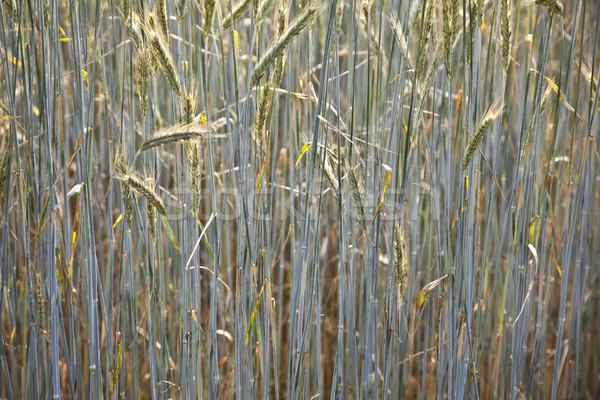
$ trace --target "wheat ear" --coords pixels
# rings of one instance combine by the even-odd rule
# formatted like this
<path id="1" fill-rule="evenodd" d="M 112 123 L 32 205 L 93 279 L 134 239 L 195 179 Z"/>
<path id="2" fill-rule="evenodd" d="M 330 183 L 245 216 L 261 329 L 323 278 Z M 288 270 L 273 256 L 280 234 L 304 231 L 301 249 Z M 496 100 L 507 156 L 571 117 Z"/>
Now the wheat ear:
<path id="1" fill-rule="evenodd" d="M 162 32 L 164 38 L 168 40 L 169 36 L 168 17 L 167 9 L 166 0 L 157 0 L 156 7 L 157 16 L 160 28 Z"/>
<path id="2" fill-rule="evenodd" d="M 125 217 L 130 229 L 132 227 L 133 217 L 132 213 L 133 209 L 132 196 L 129 187 L 125 181 L 121 180 L 120 181 L 121 190 L 123 203 L 125 207 Z M 129 167 L 125 158 L 122 153 L 117 159 L 116 164 L 116 176 L 125 176 L 129 175 Z"/>
<path id="3" fill-rule="evenodd" d="M 482 139 L 486 134 L 493 121 L 502 114 L 503 105 L 496 101 L 484 114 L 480 120 L 472 136 L 467 145 L 463 159 L 462 168 L 464 171 L 468 167 L 472 158 Z"/>
<path id="4" fill-rule="evenodd" d="M 394 37 L 399 48 L 401 54 L 404 58 L 406 60 L 408 69 L 412 69 L 412 63 L 409 56 L 408 50 L 408 46 L 406 36 L 404 35 L 402 25 L 396 12 L 390 18 L 390 25 L 394 34 Z"/>
<path id="5" fill-rule="evenodd" d="M 140 103 L 140 113 L 142 118 L 144 118 L 146 114 L 148 103 L 148 92 L 150 69 L 151 69 L 150 60 L 150 55 L 146 49 L 142 49 L 138 54 L 137 63 L 138 77 L 137 81 L 138 89 L 138 95 Z"/>
<path id="6" fill-rule="evenodd" d="M 502 50 L 502 57 L 504 72 L 507 73 L 510 63 L 511 42 L 512 38 L 512 21 L 511 4 L 511 0 L 501 0 L 501 28 Z"/>
<path id="7" fill-rule="evenodd" d="M 269 121 L 270 109 L 271 111 L 274 94 L 274 89 L 279 87 L 282 79 L 285 61 L 285 55 L 283 52 L 275 61 L 274 72 L 268 84 L 265 86 L 260 95 L 257 116 L 257 139 L 261 140 L 263 136 L 263 132 Z M 287 15 L 285 7 L 281 6 L 279 10 L 277 32 L 279 37 L 284 34 L 287 22 Z"/>
<path id="8" fill-rule="evenodd" d="M 178 23 L 181 24 L 188 9 L 189 4 L 187 0 L 181 0 L 176 4 L 175 9 L 175 16 Z"/>
<path id="9" fill-rule="evenodd" d="M 270 65 L 284 52 L 289 45 L 312 21 L 320 8 L 313 5 L 310 5 L 302 10 L 300 14 L 290 25 L 280 37 L 272 44 L 268 47 L 263 56 L 257 63 L 249 83 L 250 87 L 254 87 Z"/>
<path id="10" fill-rule="evenodd" d="M 350 166 L 348 161 L 345 157 L 345 166 L 348 176 L 349 185 L 354 205 L 359 221 L 362 230 L 366 237 L 367 231 L 366 200 L 366 196 L 362 179 L 356 172 L 355 169 Z"/>
<path id="11" fill-rule="evenodd" d="M 137 193 L 142 196 L 155 207 L 158 212 L 163 215 L 166 213 L 166 208 L 164 203 L 160 197 L 154 192 L 154 188 L 150 186 L 136 175 L 131 173 L 125 174 L 119 172 L 116 176 L 117 179 L 127 185 L 128 188 L 133 190 Z"/>
<path id="12" fill-rule="evenodd" d="M 225 16 L 222 22 L 223 30 L 227 29 L 232 26 L 232 22 L 236 21 L 247 9 L 251 3 L 251 0 L 241 0 L 233 5 L 233 11 Z"/>
<path id="13" fill-rule="evenodd" d="M 204 0 L 204 25 L 203 30 L 205 35 L 208 35 L 211 31 L 212 27 L 212 23 L 215 10 L 216 3 L 215 0 Z"/>
<path id="14" fill-rule="evenodd" d="M 452 48 L 456 38 L 456 34 L 458 15 L 458 0 L 442 0 L 443 33 L 444 35 L 443 41 L 444 59 L 448 79 L 452 74 Z"/>
<path id="15" fill-rule="evenodd" d="M 396 276 L 397 297 L 398 303 L 398 309 L 402 309 L 401 308 L 407 285 L 407 273 L 406 250 L 406 244 L 404 238 L 404 234 L 399 224 L 395 222 L 393 229 L 393 246 L 392 244 Z"/>
<path id="16" fill-rule="evenodd" d="M 159 66 L 165 77 L 173 90 L 178 97 L 181 95 L 181 88 L 178 74 L 170 53 L 166 45 L 161 38 L 155 31 L 151 31 L 149 41 L 153 54 L 156 58 Z"/>
<path id="17" fill-rule="evenodd" d="M 194 123 L 189 124 L 172 126 L 161 130 L 157 132 L 150 137 L 144 140 L 140 148 L 140 151 L 144 151 L 154 147 L 162 145 L 190 139 L 198 138 L 209 133 L 209 128 L 204 124 Z"/>

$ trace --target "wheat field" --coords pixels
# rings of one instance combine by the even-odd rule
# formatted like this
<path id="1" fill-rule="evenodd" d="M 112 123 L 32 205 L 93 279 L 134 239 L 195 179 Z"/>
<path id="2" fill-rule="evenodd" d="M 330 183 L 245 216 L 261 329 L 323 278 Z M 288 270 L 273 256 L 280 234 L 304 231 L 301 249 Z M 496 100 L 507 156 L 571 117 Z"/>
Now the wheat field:
<path id="1" fill-rule="evenodd" d="M 597 84 L 600 73 L 600 4 L 599 0 L 57 0 L 1 0 L 0 11 L 0 397 L 11 399 L 432 399 L 596 399 L 600 397 L 600 215 L 600 104 Z"/>

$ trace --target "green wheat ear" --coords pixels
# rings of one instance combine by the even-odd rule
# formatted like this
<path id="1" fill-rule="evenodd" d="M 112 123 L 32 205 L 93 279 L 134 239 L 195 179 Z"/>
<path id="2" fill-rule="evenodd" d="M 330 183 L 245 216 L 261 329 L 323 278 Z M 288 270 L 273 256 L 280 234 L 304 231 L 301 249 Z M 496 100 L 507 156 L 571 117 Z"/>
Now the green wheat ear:
<path id="1" fill-rule="evenodd" d="M 170 86 L 178 97 L 181 95 L 181 87 L 177 71 L 169 50 L 162 38 L 154 31 L 150 31 L 149 44 L 153 54 L 156 58 L 158 65 Z"/>
<path id="2" fill-rule="evenodd" d="M 406 245 L 404 237 L 404 233 L 400 225 L 396 222 L 393 228 L 393 245 L 392 243 L 394 260 L 396 272 L 397 298 L 398 302 L 398 308 L 401 308 L 403 299 L 407 288 L 407 276 Z"/>
<path id="3" fill-rule="evenodd" d="M 366 195 L 362 178 L 356 172 L 355 168 L 351 167 L 346 157 L 344 156 L 344 161 L 345 167 L 348 177 L 349 186 L 356 212 L 359 220 L 359 224 L 364 235 L 366 236 L 368 232 L 367 226 L 366 203 Z"/>
<path id="4" fill-rule="evenodd" d="M 166 213 L 166 208 L 164 203 L 160 197 L 156 194 L 153 187 L 148 185 L 148 184 L 136 175 L 132 173 L 127 174 L 121 173 L 117 173 L 116 178 L 123 183 L 130 189 L 142 196 L 155 207 L 158 212 L 163 215 Z"/>
<path id="5" fill-rule="evenodd" d="M 262 76 L 268 68 L 287 48 L 296 37 L 312 22 L 319 10 L 319 8 L 313 4 L 302 10 L 298 17 L 294 19 L 282 35 L 276 39 L 274 43 L 270 45 L 264 53 L 263 57 L 257 62 L 253 73 L 249 81 L 249 87 L 255 87 Z"/>
<path id="6" fill-rule="evenodd" d="M 486 111 L 480 120 L 472 136 L 467 145 L 464 156 L 463 155 L 462 169 L 466 170 L 469 165 L 472 158 L 482 139 L 486 134 L 493 121 L 502 114 L 503 106 L 500 102 L 497 101 Z"/>
<path id="7" fill-rule="evenodd" d="M 156 12 L 160 28 L 164 38 L 168 40 L 169 36 L 168 17 L 166 0 L 157 0 L 156 5 Z"/>

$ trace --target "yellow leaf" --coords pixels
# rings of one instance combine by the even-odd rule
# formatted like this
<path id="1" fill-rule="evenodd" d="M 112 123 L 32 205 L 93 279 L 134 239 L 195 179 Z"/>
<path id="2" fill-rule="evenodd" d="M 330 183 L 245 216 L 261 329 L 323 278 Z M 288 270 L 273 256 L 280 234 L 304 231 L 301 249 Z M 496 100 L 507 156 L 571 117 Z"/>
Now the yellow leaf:
<path id="1" fill-rule="evenodd" d="M 121 334 L 119 331 L 117 334 L 118 347 L 116 363 L 113 373 L 110 390 L 108 398 L 111 398 L 115 388 L 116 383 L 117 383 L 121 368 L 122 364 L 122 341 Z"/>
<path id="2" fill-rule="evenodd" d="M 180 251 L 180 245 L 173 231 L 167 223 L 165 218 L 164 215 L 161 215 L 161 219 L 170 239 L 173 246 L 179 253 Z"/>
<path id="3" fill-rule="evenodd" d="M 546 76 L 544 76 L 544 77 L 554 91 L 558 94 L 559 98 L 561 101 L 569 111 L 574 112 L 575 112 L 575 110 L 568 102 L 562 91 L 559 88 L 553 80 Z M 582 118 L 576 113 L 576 116 L 580 119 Z"/>
<path id="4" fill-rule="evenodd" d="M 239 52 L 240 51 L 241 51 L 239 44 L 239 35 L 237 31 L 238 30 L 234 30 L 233 32 L 235 45 Z"/>
<path id="5" fill-rule="evenodd" d="M 250 333 L 255 321 L 255 319 L 260 303 L 265 284 L 263 283 L 261 290 L 258 296 L 257 302 L 256 302 L 254 310 L 252 314 L 247 332 L 245 343 L 246 347 L 247 346 L 249 339 Z"/>
<path id="6" fill-rule="evenodd" d="M 304 144 L 301 150 L 300 154 L 295 164 L 295 166 L 297 166 L 304 154 L 309 150 L 312 145 L 311 143 Z"/>
<path id="7" fill-rule="evenodd" d="M 392 170 L 388 165 L 381 163 L 381 164 L 385 170 L 384 186 L 380 201 L 375 213 L 374 214 L 371 224 L 369 229 L 371 229 L 374 223 L 374 222 L 380 211 L 384 202 L 384 197 L 387 190 L 389 186 L 392 176 L 393 171 Z"/>
<path id="8" fill-rule="evenodd" d="M 536 223 L 538 219 L 538 216 L 534 216 L 536 217 L 531 218 L 530 223 L 530 227 L 529 231 L 530 237 L 530 243 L 534 243 L 536 230 Z"/>
<path id="9" fill-rule="evenodd" d="M 449 273 L 429 283 L 422 288 L 419 293 L 417 297 L 416 307 L 417 309 L 421 307 L 427 299 L 431 291 L 436 287 L 440 285 L 443 281 L 449 277 Z"/>
<path id="10" fill-rule="evenodd" d="M 39 116 L 40 112 L 39 113 L 39 108 L 34 105 L 32 107 L 33 113 L 37 116 Z"/>
<path id="11" fill-rule="evenodd" d="M 117 225 L 122 219 L 122 214 L 120 214 L 116 220 L 113 225 L 113 230 Z"/>
<path id="12" fill-rule="evenodd" d="M 257 191 L 259 191 L 261 186 L 262 181 L 262 177 L 264 173 L 265 167 L 265 158 L 263 157 L 261 169 L 257 177 L 256 190 Z"/>

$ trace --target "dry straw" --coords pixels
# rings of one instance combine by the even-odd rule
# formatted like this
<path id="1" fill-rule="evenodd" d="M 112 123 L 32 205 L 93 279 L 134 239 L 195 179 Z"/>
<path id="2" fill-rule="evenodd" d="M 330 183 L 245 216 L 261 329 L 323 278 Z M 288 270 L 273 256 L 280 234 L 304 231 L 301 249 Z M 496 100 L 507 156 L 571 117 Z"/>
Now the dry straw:
<path id="1" fill-rule="evenodd" d="M 319 10 L 319 8 L 313 4 L 312 4 L 302 10 L 297 18 L 294 19 L 290 25 L 280 37 L 272 44 L 268 47 L 263 56 L 257 63 L 249 83 L 250 87 L 255 87 L 261 77 L 272 63 L 284 52 L 289 45 L 312 21 Z"/>
<path id="2" fill-rule="evenodd" d="M 468 167 L 472 158 L 482 139 L 486 134 L 493 121 L 502 114 L 503 105 L 497 101 L 487 110 L 480 120 L 472 136 L 467 145 L 463 159 L 462 168 L 464 171 Z"/>

